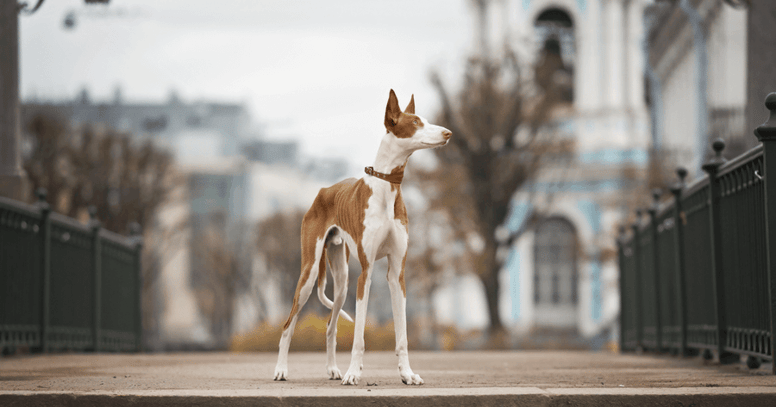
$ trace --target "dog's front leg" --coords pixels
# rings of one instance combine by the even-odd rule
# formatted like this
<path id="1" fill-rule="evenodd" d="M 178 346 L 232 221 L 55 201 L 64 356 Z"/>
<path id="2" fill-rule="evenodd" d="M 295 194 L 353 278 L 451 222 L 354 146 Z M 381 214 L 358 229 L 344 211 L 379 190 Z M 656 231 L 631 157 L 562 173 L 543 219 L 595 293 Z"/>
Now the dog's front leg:
<path id="1" fill-rule="evenodd" d="M 406 260 L 406 244 L 404 250 L 392 255 L 388 255 L 389 266 L 388 279 L 391 296 L 395 333 L 396 353 L 398 357 L 398 369 L 402 382 L 409 385 L 420 385 L 424 383 L 423 379 L 418 375 L 413 373 L 408 358 L 408 346 L 406 322 L 406 288 L 404 282 L 404 268 Z"/>
<path id="2" fill-rule="evenodd" d="M 367 313 L 367 306 L 371 282 L 372 266 L 373 262 L 368 262 L 362 265 L 362 272 L 358 280 L 358 286 L 356 304 L 356 312 L 353 345 L 350 365 L 342 381 L 342 385 L 357 385 L 360 379 L 363 367 L 363 357 L 365 349 L 364 337 L 365 325 Z"/>

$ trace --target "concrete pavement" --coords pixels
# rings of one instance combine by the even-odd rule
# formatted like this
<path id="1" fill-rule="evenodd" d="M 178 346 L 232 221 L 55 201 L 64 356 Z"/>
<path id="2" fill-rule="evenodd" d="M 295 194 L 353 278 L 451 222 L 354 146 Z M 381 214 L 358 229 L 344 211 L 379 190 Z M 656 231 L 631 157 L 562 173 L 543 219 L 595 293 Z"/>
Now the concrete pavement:
<path id="1" fill-rule="evenodd" d="M 125 406 L 146 405 L 279 405 L 421 405 L 425 407 L 440 405 L 528 405 L 549 406 L 572 405 L 590 406 L 605 405 L 743 406 L 776 405 L 776 376 L 770 375 L 770 364 L 750 372 L 744 364 L 721 366 L 705 362 L 699 358 L 683 359 L 678 357 L 569 351 L 505 351 L 499 352 L 410 352 L 411 367 L 426 380 L 423 386 L 404 386 L 399 379 L 395 356 L 389 352 L 366 352 L 362 380 L 358 386 L 343 386 L 337 381 L 326 380 L 325 353 L 292 353 L 289 357 L 289 382 L 272 381 L 276 354 L 262 353 L 97 354 L 29 355 L 0 358 L 0 406 L 111 405 Z M 344 373 L 350 358 L 348 352 L 337 355 L 339 367 Z"/>

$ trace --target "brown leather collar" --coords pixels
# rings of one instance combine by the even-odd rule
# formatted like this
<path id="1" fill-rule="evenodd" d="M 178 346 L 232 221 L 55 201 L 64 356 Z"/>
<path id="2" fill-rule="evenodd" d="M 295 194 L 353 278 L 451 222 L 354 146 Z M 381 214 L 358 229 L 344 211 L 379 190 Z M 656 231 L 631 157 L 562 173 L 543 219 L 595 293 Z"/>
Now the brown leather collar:
<path id="1" fill-rule="evenodd" d="M 387 174 L 375 171 L 373 167 L 365 167 L 365 173 L 383 180 L 390 182 L 391 184 L 400 185 L 402 181 L 404 173 L 404 166 L 398 167 L 398 172 L 395 168 L 390 174 Z"/>

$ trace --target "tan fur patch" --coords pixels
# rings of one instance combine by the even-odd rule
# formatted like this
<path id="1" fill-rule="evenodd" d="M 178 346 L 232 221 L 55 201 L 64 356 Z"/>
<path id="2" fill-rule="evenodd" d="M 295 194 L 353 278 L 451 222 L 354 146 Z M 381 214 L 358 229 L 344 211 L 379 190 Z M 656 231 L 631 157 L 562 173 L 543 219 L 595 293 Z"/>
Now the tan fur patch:
<path id="1" fill-rule="evenodd" d="M 389 96 L 384 123 L 386 130 L 392 133 L 399 138 L 408 138 L 413 136 L 418 129 L 424 126 L 421 119 L 414 114 L 414 95 L 412 96 L 411 101 L 403 113 L 400 109 L 397 98 L 393 90 L 391 90 Z"/>
<path id="2" fill-rule="evenodd" d="M 406 161 L 403 165 L 395 167 L 391 172 L 389 176 L 393 178 L 398 178 L 399 180 L 403 179 L 404 174 L 404 170 L 406 166 Z M 393 182 L 391 182 L 391 190 L 392 192 L 398 189 L 400 191 L 400 182 L 397 184 Z"/>
<path id="3" fill-rule="evenodd" d="M 299 312 L 298 301 L 302 289 L 310 275 L 315 262 L 315 246 L 317 241 L 323 239 L 327 231 L 331 226 L 336 225 L 344 230 L 358 243 L 359 251 L 359 259 L 365 268 L 366 258 L 360 245 L 364 230 L 365 207 L 372 192 L 362 179 L 349 178 L 327 188 L 322 188 L 319 192 L 311 207 L 303 218 L 301 238 L 302 252 L 302 269 L 295 293 L 290 314 L 284 326 L 284 330 L 288 328 L 295 315 Z M 325 252 L 319 262 L 319 283 L 321 279 L 321 268 L 325 274 Z"/>
<path id="4" fill-rule="evenodd" d="M 322 252 L 321 257 L 319 262 L 318 279 L 318 286 L 322 285 L 324 278 L 325 280 L 326 272 L 326 251 L 325 248 Z"/>
<path id="5" fill-rule="evenodd" d="M 397 193 L 396 198 L 394 204 L 394 218 L 398 220 L 407 228 L 409 223 L 407 211 L 403 199 L 400 188 Z"/>

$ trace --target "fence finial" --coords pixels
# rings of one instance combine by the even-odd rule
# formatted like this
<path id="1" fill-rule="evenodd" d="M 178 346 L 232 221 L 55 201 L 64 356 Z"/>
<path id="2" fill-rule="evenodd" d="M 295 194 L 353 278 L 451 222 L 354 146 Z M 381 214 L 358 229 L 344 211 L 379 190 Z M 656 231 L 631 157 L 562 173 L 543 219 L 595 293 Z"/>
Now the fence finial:
<path id="1" fill-rule="evenodd" d="M 770 112 L 768 120 L 754 130 L 754 133 L 760 142 L 761 141 L 766 138 L 776 138 L 776 91 L 768 95 L 765 100 L 765 106 Z"/>
<path id="2" fill-rule="evenodd" d="M 654 188 L 652 191 L 653 204 L 656 205 L 658 204 L 663 192 L 660 188 Z"/>
<path id="3" fill-rule="evenodd" d="M 38 199 L 37 204 L 38 207 L 44 210 L 49 210 L 50 206 L 47 201 L 47 191 L 44 187 L 40 187 L 35 190 L 35 195 L 36 195 Z"/>
<path id="4" fill-rule="evenodd" d="M 91 205 L 87 208 L 90 220 L 90 224 L 93 229 L 97 229 L 101 227 L 101 223 L 97 217 L 97 213 L 98 211 L 96 206 L 95 205 Z"/>
<path id="5" fill-rule="evenodd" d="M 712 148 L 714 151 L 715 155 L 702 165 L 703 170 L 708 173 L 714 171 L 727 161 L 722 156 L 722 152 L 725 148 L 725 142 L 721 139 L 716 139 L 712 144 Z"/>
<path id="6" fill-rule="evenodd" d="M 626 238 L 626 227 L 623 223 L 618 226 L 618 234 L 616 240 L 618 247 L 622 246 L 622 245 Z"/>
<path id="7" fill-rule="evenodd" d="M 679 199 L 682 191 L 685 186 L 685 179 L 688 173 L 684 167 L 679 167 L 675 170 L 678 178 L 678 181 L 672 186 L 670 188 L 671 193 L 674 195 L 675 199 Z"/>
<path id="8" fill-rule="evenodd" d="M 142 245 L 142 229 L 139 223 L 133 221 L 128 224 L 128 228 L 129 230 L 130 236 L 134 241 L 137 249 Z"/>
<path id="9" fill-rule="evenodd" d="M 688 171 L 683 167 L 679 167 L 676 169 L 676 173 L 679 179 L 679 181 L 682 185 L 685 183 L 685 179 L 688 174 Z"/>

